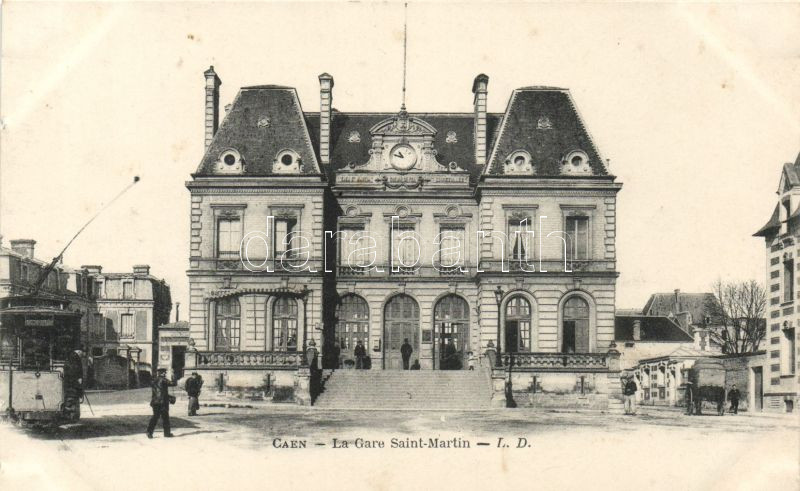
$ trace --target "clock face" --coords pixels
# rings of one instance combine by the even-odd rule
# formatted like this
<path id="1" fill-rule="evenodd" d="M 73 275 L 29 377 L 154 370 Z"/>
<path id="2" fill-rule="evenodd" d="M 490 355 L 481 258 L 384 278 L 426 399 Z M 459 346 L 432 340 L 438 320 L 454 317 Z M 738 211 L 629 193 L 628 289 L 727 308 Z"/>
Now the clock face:
<path id="1" fill-rule="evenodd" d="M 393 167 L 399 170 L 409 170 L 415 166 L 417 159 L 417 153 L 412 147 L 406 144 L 396 145 L 391 151 L 390 156 L 390 162 Z"/>

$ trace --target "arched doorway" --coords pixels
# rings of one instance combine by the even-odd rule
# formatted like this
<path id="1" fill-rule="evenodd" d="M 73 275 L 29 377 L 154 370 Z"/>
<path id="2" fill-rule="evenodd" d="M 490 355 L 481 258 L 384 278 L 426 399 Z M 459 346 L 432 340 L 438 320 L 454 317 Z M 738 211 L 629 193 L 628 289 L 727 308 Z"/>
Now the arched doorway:
<path id="1" fill-rule="evenodd" d="M 435 306 L 434 313 L 435 348 L 437 352 L 434 358 L 435 367 L 444 370 L 457 370 L 466 367 L 465 361 L 469 348 L 469 308 L 467 302 L 459 296 L 451 294 L 440 299 Z"/>
<path id="2" fill-rule="evenodd" d="M 369 324 L 369 308 L 367 302 L 361 297 L 353 294 L 349 294 L 342 297 L 341 302 L 336 308 L 336 322 L 334 342 L 338 344 L 340 351 L 340 360 L 335 360 L 337 368 L 342 363 L 350 359 L 355 365 L 355 357 L 353 351 L 357 343 L 361 341 L 366 350 L 369 346 L 368 338 Z"/>
<path id="3" fill-rule="evenodd" d="M 506 353 L 529 351 L 531 350 L 531 306 L 529 301 L 520 294 L 509 299 L 505 308 L 505 342 L 504 347 Z"/>
<path id="4" fill-rule="evenodd" d="M 562 325 L 562 340 L 560 349 L 562 353 L 585 353 L 590 351 L 590 310 L 588 302 L 579 296 L 572 296 L 563 304 Z"/>
<path id="5" fill-rule="evenodd" d="M 384 341 L 384 368 L 389 369 L 403 370 L 401 349 L 404 339 L 408 339 L 414 351 L 411 356 L 412 361 L 419 358 L 419 308 L 417 302 L 408 295 L 402 294 L 392 297 L 386 304 L 384 311 L 385 330 Z"/>

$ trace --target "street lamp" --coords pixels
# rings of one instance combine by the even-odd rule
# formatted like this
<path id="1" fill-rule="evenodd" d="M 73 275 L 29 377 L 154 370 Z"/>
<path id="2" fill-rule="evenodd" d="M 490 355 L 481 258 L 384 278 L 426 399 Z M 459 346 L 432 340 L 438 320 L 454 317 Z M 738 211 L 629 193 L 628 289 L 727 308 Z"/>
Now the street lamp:
<path id="1" fill-rule="evenodd" d="M 501 352 L 501 340 L 500 342 L 501 334 L 501 312 L 500 308 L 504 292 L 499 284 L 494 292 L 497 305 L 497 352 L 495 364 L 496 367 L 502 367 Z"/>
<path id="2" fill-rule="evenodd" d="M 307 298 L 311 291 L 306 284 L 305 284 L 299 294 L 301 296 L 303 303 L 303 309 L 304 313 L 303 320 L 303 334 L 302 353 L 301 358 L 303 367 L 304 366 L 308 365 L 307 354 Z"/>

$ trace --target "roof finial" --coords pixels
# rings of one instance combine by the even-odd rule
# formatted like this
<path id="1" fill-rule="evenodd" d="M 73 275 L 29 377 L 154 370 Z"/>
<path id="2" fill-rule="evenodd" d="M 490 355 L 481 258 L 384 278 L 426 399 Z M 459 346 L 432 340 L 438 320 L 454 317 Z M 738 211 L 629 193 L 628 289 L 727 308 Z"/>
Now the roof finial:
<path id="1" fill-rule="evenodd" d="M 403 50 L 403 74 L 402 95 L 401 112 L 405 112 L 406 92 L 406 82 L 407 60 L 407 8 L 408 4 L 406 1 L 404 4 L 404 27 Z"/>

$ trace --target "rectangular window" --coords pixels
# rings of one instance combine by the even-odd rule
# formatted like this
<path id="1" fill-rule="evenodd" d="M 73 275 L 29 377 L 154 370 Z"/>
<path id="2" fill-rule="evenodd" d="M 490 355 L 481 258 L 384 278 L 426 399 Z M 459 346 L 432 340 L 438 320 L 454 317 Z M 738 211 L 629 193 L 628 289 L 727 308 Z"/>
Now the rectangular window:
<path id="1" fill-rule="evenodd" d="M 131 314 L 121 314 L 121 338 L 134 338 L 134 316 Z"/>
<path id="2" fill-rule="evenodd" d="M 464 266 L 466 257 L 466 236 L 464 227 L 442 227 L 440 230 L 440 242 L 438 254 L 438 259 L 441 266 L 446 267 Z"/>
<path id="3" fill-rule="evenodd" d="M 532 239 L 533 224 L 531 216 L 516 216 L 509 219 L 507 223 L 508 247 L 508 252 L 510 259 L 518 261 L 528 261 L 533 259 L 533 244 Z"/>
<path id="4" fill-rule="evenodd" d="M 291 250 L 294 242 L 291 234 L 295 231 L 297 221 L 292 218 L 275 218 L 274 225 L 273 248 L 275 252 L 274 258 L 279 259 L 285 253 Z M 286 257 L 290 257 L 288 253 Z"/>
<path id="5" fill-rule="evenodd" d="M 781 340 L 781 375 L 794 375 L 796 363 L 796 353 L 795 328 L 783 329 L 783 337 Z"/>
<path id="6" fill-rule="evenodd" d="M 589 251 L 589 218 L 585 216 L 571 216 L 566 218 L 565 225 L 567 237 L 567 258 L 570 260 L 587 260 Z"/>
<path id="7" fill-rule="evenodd" d="M 794 296 L 794 260 L 788 260 L 784 262 L 784 276 L 783 280 L 784 296 L 784 302 L 789 302 L 793 300 Z"/>
<path id="8" fill-rule="evenodd" d="M 391 245 L 392 267 L 401 271 L 415 267 L 418 261 L 418 244 L 413 235 L 414 227 L 409 225 L 401 225 L 391 229 Z"/>
<path id="9" fill-rule="evenodd" d="M 20 277 L 21 281 L 28 282 L 29 280 L 28 265 L 26 264 L 21 264 Z"/>
<path id="10" fill-rule="evenodd" d="M 93 337 L 99 339 L 103 339 L 105 330 L 103 314 L 95 313 L 93 317 L 93 327 L 92 325 Z"/>
<path id="11" fill-rule="evenodd" d="M 364 228 L 360 226 L 355 225 L 340 228 L 340 255 L 339 264 L 342 266 L 349 266 L 351 267 L 364 266 L 369 263 L 370 255 L 363 252 L 357 253 L 356 250 L 365 248 L 369 246 L 367 236 L 364 232 Z"/>
<path id="12" fill-rule="evenodd" d="M 134 298 L 133 293 L 133 282 L 123 282 L 123 299 L 132 299 Z"/>
<path id="13" fill-rule="evenodd" d="M 239 253 L 240 245 L 242 238 L 242 224 L 240 218 L 223 218 L 218 220 L 218 233 L 217 239 L 218 247 L 218 257 L 225 258 L 237 257 Z"/>
<path id="14" fill-rule="evenodd" d="M 104 286 L 103 282 L 99 281 L 98 281 L 94 283 L 95 285 L 95 297 L 98 298 L 103 298 L 104 296 L 103 288 Z"/>

